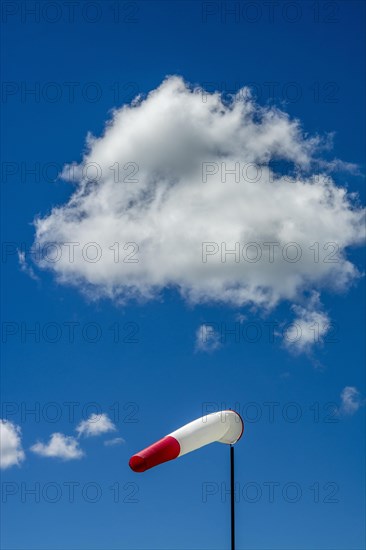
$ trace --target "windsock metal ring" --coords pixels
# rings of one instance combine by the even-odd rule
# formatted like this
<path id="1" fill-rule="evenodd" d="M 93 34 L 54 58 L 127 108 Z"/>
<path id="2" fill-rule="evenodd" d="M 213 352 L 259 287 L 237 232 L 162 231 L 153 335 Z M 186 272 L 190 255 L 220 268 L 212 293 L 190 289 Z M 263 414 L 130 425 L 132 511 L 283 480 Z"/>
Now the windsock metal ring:
<path id="1" fill-rule="evenodd" d="M 153 467 L 181 456 L 213 442 L 218 442 L 226 444 L 233 444 L 237 442 L 243 434 L 244 428 L 244 424 L 241 417 L 237 412 L 230 410 L 225 410 L 204 416 L 189 423 L 169 434 L 153 444 L 132 456 L 129 462 L 131 469 L 136 472 L 143 472 Z"/>

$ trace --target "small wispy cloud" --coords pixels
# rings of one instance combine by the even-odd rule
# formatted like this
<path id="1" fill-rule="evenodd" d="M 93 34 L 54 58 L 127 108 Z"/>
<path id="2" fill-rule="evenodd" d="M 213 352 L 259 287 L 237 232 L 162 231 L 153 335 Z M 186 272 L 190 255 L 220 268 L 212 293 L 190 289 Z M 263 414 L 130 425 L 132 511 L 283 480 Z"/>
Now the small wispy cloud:
<path id="1" fill-rule="evenodd" d="M 14 466 L 18 466 L 25 460 L 25 454 L 22 447 L 21 436 L 21 428 L 8 420 L 0 419 L 0 469 L 6 469 Z"/>
<path id="2" fill-rule="evenodd" d="M 107 446 L 117 446 L 122 444 L 126 442 L 125 441 L 122 437 L 117 437 L 112 439 L 104 441 L 104 445 Z"/>
<path id="3" fill-rule="evenodd" d="M 18 257 L 18 261 L 21 271 L 25 273 L 29 276 L 34 280 L 38 281 L 40 280 L 33 269 L 29 264 L 26 259 L 25 254 L 23 251 L 17 250 Z"/>
<path id="4" fill-rule="evenodd" d="M 361 176 L 362 174 L 360 167 L 356 164 L 348 162 L 345 162 L 339 159 L 334 159 L 330 161 L 321 160 L 317 160 L 317 164 L 319 168 L 325 169 L 329 172 L 347 172 L 355 176 Z"/>
<path id="5" fill-rule="evenodd" d="M 205 323 L 198 328 L 196 332 L 196 336 L 195 347 L 196 351 L 206 352 L 210 353 L 220 348 L 222 344 L 220 335 L 215 329 L 212 325 Z"/>
<path id="6" fill-rule="evenodd" d="M 76 428 L 76 430 L 79 436 L 89 437 L 98 436 L 105 433 L 116 431 L 116 427 L 107 414 L 103 413 L 104 414 L 93 414 L 86 420 L 81 421 Z"/>
<path id="7" fill-rule="evenodd" d="M 319 294 L 314 292 L 305 307 L 298 305 L 293 305 L 292 308 L 296 316 L 284 334 L 284 344 L 287 349 L 297 354 L 310 352 L 313 346 L 322 343 L 331 326 L 330 319 L 328 315 L 322 310 L 319 298 Z"/>
<path id="8" fill-rule="evenodd" d="M 349 416 L 354 414 L 365 404 L 365 400 L 363 400 L 359 391 L 356 387 L 352 386 L 347 386 L 343 388 L 343 389 L 340 395 L 341 399 L 341 404 L 339 408 L 339 415 L 345 415 Z"/>
<path id="9" fill-rule="evenodd" d="M 49 442 L 47 443 L 38 442 L 31 447 L 31 450 L 36 454 L 40 456 L 46 457 L 59 458 L 66 461 L 69 460 L 79 459 L 85 454 L 79 446 L 78 440 L 72 436 L 67 436 L 61 433 L 52 433 Z"/>
<path id="10" fill-rule="evenodd" d="M 241 324 L 247 319 L 247 316 L 242 313 L 238 313 L 235 317 L 235 320 Z"/>

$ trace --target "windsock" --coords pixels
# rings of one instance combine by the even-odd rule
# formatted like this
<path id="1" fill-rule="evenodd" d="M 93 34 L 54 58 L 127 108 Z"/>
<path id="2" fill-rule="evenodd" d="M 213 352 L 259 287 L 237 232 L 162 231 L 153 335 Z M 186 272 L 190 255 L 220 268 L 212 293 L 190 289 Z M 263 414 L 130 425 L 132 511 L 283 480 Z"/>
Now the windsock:
<path id="1" fill-rule="evenodd" d="M 136 472 L 143 472 L 153 467 L 168 461 L 172 460 L 206 445 L 217 441 L 221 443 L 230 444 L 236 443 L 242 435 L 244 428 L 244 423 L 240 416 L 237 412 L 230 410 L 225 410 L 204 416 L 189 423 L 169 434 L 143 450 L 132 456 L 129 462 L 131 469 Z"/>

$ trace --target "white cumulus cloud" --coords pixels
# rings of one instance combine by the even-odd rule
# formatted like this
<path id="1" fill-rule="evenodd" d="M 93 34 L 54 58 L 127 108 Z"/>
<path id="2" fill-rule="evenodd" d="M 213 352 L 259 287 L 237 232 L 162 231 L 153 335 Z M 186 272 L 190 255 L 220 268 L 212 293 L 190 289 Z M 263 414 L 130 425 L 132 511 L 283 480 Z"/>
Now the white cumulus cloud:
<path id="1" fill-rule="evenodd" d="M 25 454 L 22 447 L 21 436 L 21 430 L 19 426 L 7 420 L 0 419 L 0 468 L 5 469 L 15 465 L 19 466 L 25 459 Z"/>
<path id="2" fill-rule="evenodd" d="M 34 453 L 44 457 L 60 458 L 66 461 L 76 459 L 80 459 L 84 454 L 80 447 L 77 439 L 72 436 L 67 436 L 61 433 L 52 433 L 49 442 L 47 443 L 38 442 L 31 447 L 31 449 Z"/>
<path id="3" fill-rule="evenodd" d="M 76 429 L 80 437 L 82 435 L 86 437 L 97 436 L 106 433 L 116 431 L 116 427 L 107 414 L 97 414 L 93 413 L 89 418 L 80 422 Z"/>
<path id="4" fill-rule="evenodd" d="M 246 305 L 271 308 L 282 300 L 297 301 L 304 291 L 346 287 L 358 274 L 356 267 L 347 258 L 347 249 L 364 241 L 364 212 L 345 188 L 336 185 L 326 166 L 338 167 L 337 161 L 329 162 L 321 156 L 325 143 L 318 137 L 308 137 L 302 130 L 300 123 L 274 107 L 261 107 L 252 99 L 248 90 L 238 98 L 224 100 L 219 93 L 202 93 L 190 87 L 179 77 L 170 77 L 146 97 L 115 110 L 101 137 L 87 137 L 87 148 L 81 163 L 65 166 L 62 177 L 75 180 L 76 188 L 68 202 L 52 209 L 49 214 L 35 220 L 36 234 L 34 246 L 43 251 L 39 266 L 53 271 L 59 282 L 76 286 L 94 298 L 107 297 L 121 303 L 131 299 L 153 299 L 166 288 L 176 288 L 189 303 L 217 302 L 239 307 Z M 289 167 L 285 175 L 274 167 L 274 162 Z M 51 253 L 47 243 L 54 243 Z"/>
<path id="5" fill-rule="evenodd" d="M 359 410 L 360 407 L 364 405 L 364 400 L 362 400 L 361 395 L 357 388 L 353 386 L 347 386 L 342 389 L 341 395 L 341 404 L 339 409 L 339 413 L 345 415 L 352 415 Z"/>

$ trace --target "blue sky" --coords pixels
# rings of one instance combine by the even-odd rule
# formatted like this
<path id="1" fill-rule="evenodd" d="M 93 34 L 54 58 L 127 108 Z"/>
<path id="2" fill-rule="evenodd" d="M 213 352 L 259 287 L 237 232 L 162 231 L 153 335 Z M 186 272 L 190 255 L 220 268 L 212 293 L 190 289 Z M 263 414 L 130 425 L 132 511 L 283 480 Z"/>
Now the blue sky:
<path id="1" fill-rule="evenodd" d="M 96 302 L 83 296 L 79 286 L 58 283 L 55 273 L 38 268 L 26 252 L 26 263 L 19 263 L 16 249 L 30 249 L 35 239 L 34 218 L 49 216 L 52 207 L 67 203 L 74 190 L 72 183 L 23 172 L 37 163 L 50 169 L 82 159 L 87 132 L 100 136 L 112 109 L 158 87 L 167 75 L 180 75 L 190 84 L 227 92 L 249 84 L 257 90 L 258 104 L 278 107 L 299 120 L 308 135 L 334 133 L 334 150 L 321 153 L 324 160 L 338 158 L 357 165 L 364 174 L 365 61 L 363 47 L 365 6 L 360 2 L 306 2 L 280 3 L 272 13 L 266 3 L 253 2 L 253 12 L 242 10 L 224 20 L 223 2 L 120 2 L 119 22 L 115 20 L 115 2 L 96 2 L 98 13 L 85 11 L 88 2 L 77 2 L 73 22 L 63 3 L 56 3 L 60 20 L 52 22 L 52 6 L 37 19 L 24 10 L 33 3 L 10 3 L 3 13 L 3 144 L 2 217 L 3 264 L 2 305 L 3 354 L 2 369 L 2 417 L 20 427 L 24 461 L 2 470 L 2 546 L 6 549 L 225 549 L 229 543 L 229 501 L 225 491 L 229 483 L 229 450 L 218 443 L 146 473 L 135 475 L 128 467 L 129 456 L 168 433 L 212 409 L 236 408 L 246 420 L 244 437 L 236 447 L 236 471 L 239 493 L 237 507 L 237 545 L 239 549 L 361 549 L 364 545 L 364 429 L 365 297 L 362 277 L 337 292 L 329 286 L 321 287 L 321 310 L 338 331 L 299 354 L 287 348 L 281 335 L 270 341 L 265 323 L 276 322 L 278 331 L 297 314 L 283 297 L 270 312 L 213 301 L 188 304 L 173 286 L 163 289 L 158 299 L 121 304 L 102 295 Z M 72 460 L 40 456 L 30 449 L 37 441 L 46 443 L 54 432 L 76 437 L 76 427 L 94 412 L 107 414 L 117 430 L 77 440 L 85 456 Z M 255 324 L 263 333 L 256 343 L 241 335 L 239 343 L 231 335 L 214 350 L 201 351 L 196 330 L 210 322 L 216 331 Z M 353 170 L 334 172 L 334 181 L 359 194 L 360 205 L 365 203 L 364 178 Z M 349 386 L 360 392 L 355 410 L 342 409 L 341 392 Z M 364 263 L 363 247 L 349 246 L 347 258 L 362 272 Z M 25 331 L 39 325 L 39 341 Z M 68 82 L 76 82 L 74 100 L 70 99 Z M 125 440 L 112 446 L 103 443 L 118 436 Z M 285 95 L 295 90 L 300 96 L 295 101 Z M 35 87 L 37 96 L 25 94 L 25 88 Z M 74 340 L 69 337 L 70 322 L 75 327 Z M 77 482 L 72 500 L 68 487 Z M 94 90 L 99 96 L 95 102 L 89 99 Z M 57 101 L 48 100 L 56 89 Z M 33 488 L 40 500 L 26 491 Z M 173 264 L 174 255 L 162 259 Z"/>

